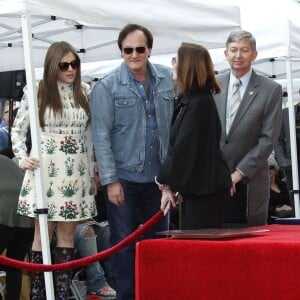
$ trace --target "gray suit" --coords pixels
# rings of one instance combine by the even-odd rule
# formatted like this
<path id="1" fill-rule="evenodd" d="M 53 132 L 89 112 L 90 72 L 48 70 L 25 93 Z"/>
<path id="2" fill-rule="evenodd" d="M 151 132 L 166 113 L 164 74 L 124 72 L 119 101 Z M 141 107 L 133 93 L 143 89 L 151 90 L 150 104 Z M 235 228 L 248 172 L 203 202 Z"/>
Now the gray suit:
<path id="1" fill-rule="evenodd" d="M 226 111 L 228 88 L 228 84 L 230 76 L 230 72 L 218 76 L 218 81 L 222 88 L 222 93 L 215 95 L 215 99 L 222 125 L 221 147 L 232 174 L 238 168 L 245 176 L 244 180 L 247 184 L 248 203 L 247 208 L 247 225 L 254 226 L 265 225 L 267 220 L 269 195 L 269 186 L 268 165 L 267 160 L 277 141 L 281 125 L 282 103 L 282 90 L 281 86 L 272 80 L 258 74 L 253 71 L 249 82 L 234 120 L 228 134 L 226 134 Z"/>

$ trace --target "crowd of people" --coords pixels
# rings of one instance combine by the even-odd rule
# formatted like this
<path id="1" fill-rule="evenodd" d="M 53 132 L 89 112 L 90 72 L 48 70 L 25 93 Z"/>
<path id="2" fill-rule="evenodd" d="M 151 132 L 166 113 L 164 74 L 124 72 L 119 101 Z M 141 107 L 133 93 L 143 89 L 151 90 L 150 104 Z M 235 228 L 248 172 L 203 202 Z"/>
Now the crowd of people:
<path id="1" fill-rule="evenodd" d="M 73 47 L 66 42 L 55 42 L 49 48 L 45 59 L 43 79 L 36 85 L 37 89 L 41 158 L 33 156 L 31 151 L 29 105 L 26 86 L 8 137 L 8 141 L 0 156 L 16 178 L 13 193 L 3 193 L 7 185 L 1 180 L 0 199 L 14 199 L 7 208 L 10 213 L 0 217 L 1 238 L 0 247 L 10 258 L 23 259 L 28 252 L 30 262 L 43 263 L 41 239 L 38 216 L 47 212 L 50 241 L 54 241 L 52 262 L 59 263 L 90 255 L 119 243 L 161 209 L 165 215 L 142 238 L 158 238 L 157 232 L 172 229 L 233 228 L 267 225 L 275 217 L 291 217 L 293 212 L 288 186 L 279 176 L 279 167 L 275 159 L 278 139 L 282 132 L 282 87 L 274 81 L 256 73 L 252 66 L 257 56 L 255 37 L 249 32 L 241 30 L 232 32 L 227 39 L 224 53 L 231 70 L 216 77 L 210 52 L 202 45 L 182 42 L 172 63 L 173 69 L 150 62 L 154 35 L 140 24 L 128 24 L 120 31 L 117 42 L 123 61 L 120 66 L 99 80 L 92 89 L 81 80 L 80 58 Z M 131 244 L 117 252 L 109 260 L 84 267 L 88 298 L 95 300 L 104 297 L 115 297 L 119 300 L 134 300 L 135 245 Z M 55 296 L 57 300 L 68 300 L 73 271 L 56 271 L 54 275 Z M 30 299 L 46 300 L 46 293 L 43 272 L 30 272 Z M 21 274 L 7 268 L 7 300 L 16 300 L 20 290 Z M 46 207 L 40 208 L 37 204 L 35 172 L 41 165 Z M 11 249 L 22 232 L 25 241 L 15 254 Z M 3 155 L 11 146 L 14 162 Z M 8 123 L 5 109 L 3 118 L 4 128 Z M 18 283 L 17 290 L 11 289 L 14 281 Z M 174 213 L 179 201 L 180 213 Z M 104 218 L 96 217 L 106 212 Z"/>

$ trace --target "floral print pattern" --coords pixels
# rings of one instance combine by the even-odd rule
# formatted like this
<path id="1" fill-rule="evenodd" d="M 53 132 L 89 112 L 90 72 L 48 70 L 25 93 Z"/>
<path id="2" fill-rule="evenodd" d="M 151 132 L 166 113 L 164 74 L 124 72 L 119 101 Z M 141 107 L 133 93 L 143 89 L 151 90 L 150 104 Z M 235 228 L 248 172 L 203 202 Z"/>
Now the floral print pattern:
<path id="1" fill-rule="evenodd" d="M 92 147 L 90 135 L 90 130 L 87 126 L 88 120 L 84 110 L 74 104 L 72 85 L 66 84 L 59 84 L 59 90 L 63 103 L 63 113 L 54 116 L 52 111 L 46 110 L 45 115 L 45 128 L 40 133 L 41 138 L 42 166 L 44 181 L 44 202 L 47 203 L 48 211 L 48 220 L 57 221 L 65 221 L 69 220 L 76 221 L 88 219 L 94 217 L 97 213 L 95 201 L 92 191 L 92 187 L 90 175 L 90 169 L 92 158 Z M 29 124 L 28 101 L 25 91 L 14 125 L 12 132 L 12 140 L 15 153 L 20 162 L 26 157 L 26 152 L 25 141 L 22 137 L 26 135 L 27 128 Z M 26 171 L 21 190 L 17 209 L 17 213 L 23 215 L 31 217 L 37 217 L 35 211 L 37 207 L 36 185 L 33 171 Z"/>

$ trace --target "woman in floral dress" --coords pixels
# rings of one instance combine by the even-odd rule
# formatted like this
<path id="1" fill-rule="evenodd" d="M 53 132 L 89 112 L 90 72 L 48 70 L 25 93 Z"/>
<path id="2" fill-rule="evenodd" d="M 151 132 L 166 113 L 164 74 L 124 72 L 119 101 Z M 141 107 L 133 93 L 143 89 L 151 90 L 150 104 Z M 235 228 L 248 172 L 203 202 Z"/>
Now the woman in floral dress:
<path id="1" fill-rule="evenodd" d="M 53 232 L 54 223 L 56 227 L 56 237 L 55 262 L 63 262 L 71 260 L 74 256 L 74 232 L 79 221 L 91 218 L 96 215 L 96 207 L 92 187 L 91 177 L 92 163 L 92 146 L 89 125 L 90 110 L 88 100 L 89 86 L 81 82 L 80 65 L 80 59 L 73 47 L 65 42 L 56 42 L 50 46 L 45 58 L 43 79 L 38 86 L 38 99 L 41 145 L 41 152 L 44 181 L 44 196 L 48 209 L 49 233 Z M 33 100 L 27 98 L 26 87 L 12 130 L 12 142 L 14 152 L 19 161 L 19 166 L 26 171 L 20 194 L 17 213 L 26 216 L 35 218 L 35 233 L 30 260 L 36 263 L 42 263 L 42 251 L 39 224 L 36 211 L 37 206 L 34 176 L 34 170 L 39 167 L 39 160 L 26 153 L 26 135 L 29 124 L 29 117 L 28 102 Z M 70 276 L 70 271 L 61 271 L 54 274 L 56 299 L 68 299 Z M 46 299 L 43 273 L 34 273 L 31 277 L 31 299 Z"/>

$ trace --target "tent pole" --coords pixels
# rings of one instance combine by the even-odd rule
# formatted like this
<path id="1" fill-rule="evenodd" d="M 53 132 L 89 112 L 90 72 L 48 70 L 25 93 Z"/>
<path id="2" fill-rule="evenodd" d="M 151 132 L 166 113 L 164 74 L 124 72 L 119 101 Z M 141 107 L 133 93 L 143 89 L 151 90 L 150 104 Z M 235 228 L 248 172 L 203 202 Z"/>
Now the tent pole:
<path id="1" fill-rule="evenodd" d="M 40 160 L 40 168 L 35 169 L 35 182 L 37 197 L 37 208 L 39 209 L 48 208 L 44 198 L 45 192 L 43 176 L 40 143 L 39 144 L 40 139 L 39 122 L 37 104 L 37 95 L 32 53 L 32 39 L 30 13 L 28 11 L 24 11 L 21 15 L 24 50 L 24 55 L 26 74 L 29 104 L 30 123 L 32 142 L 32 155 Z M 44 264 L 51 264 L 51 260 L 47 218 L 47 212 L 39 215 L 39 221 L 41 237 L 43 260 Z M 44 272 L 45 278 L 46 296 L 48 300 L 54 300 L 55 298 L 54 293 L 52 272 Z"/>
<path id="2" fill-rule="evenodd" d="M 298 168 L 297 149 L 296 136 L 295 115 L 293 101 L 293 93 L 292 70 L 292 62 L 291 57 L 287 57 L 286 60 L 287 87 L 288 97 L 288 101 L 289 123 L 290 138 L 291 148 L 291 155 L 292 169 L 292 173 L 293 191 L 297 192 L 293 193 L 295 213 L 295 217 L 298 218 L 300 217 L 299 206 L 299 185 Z"/>

